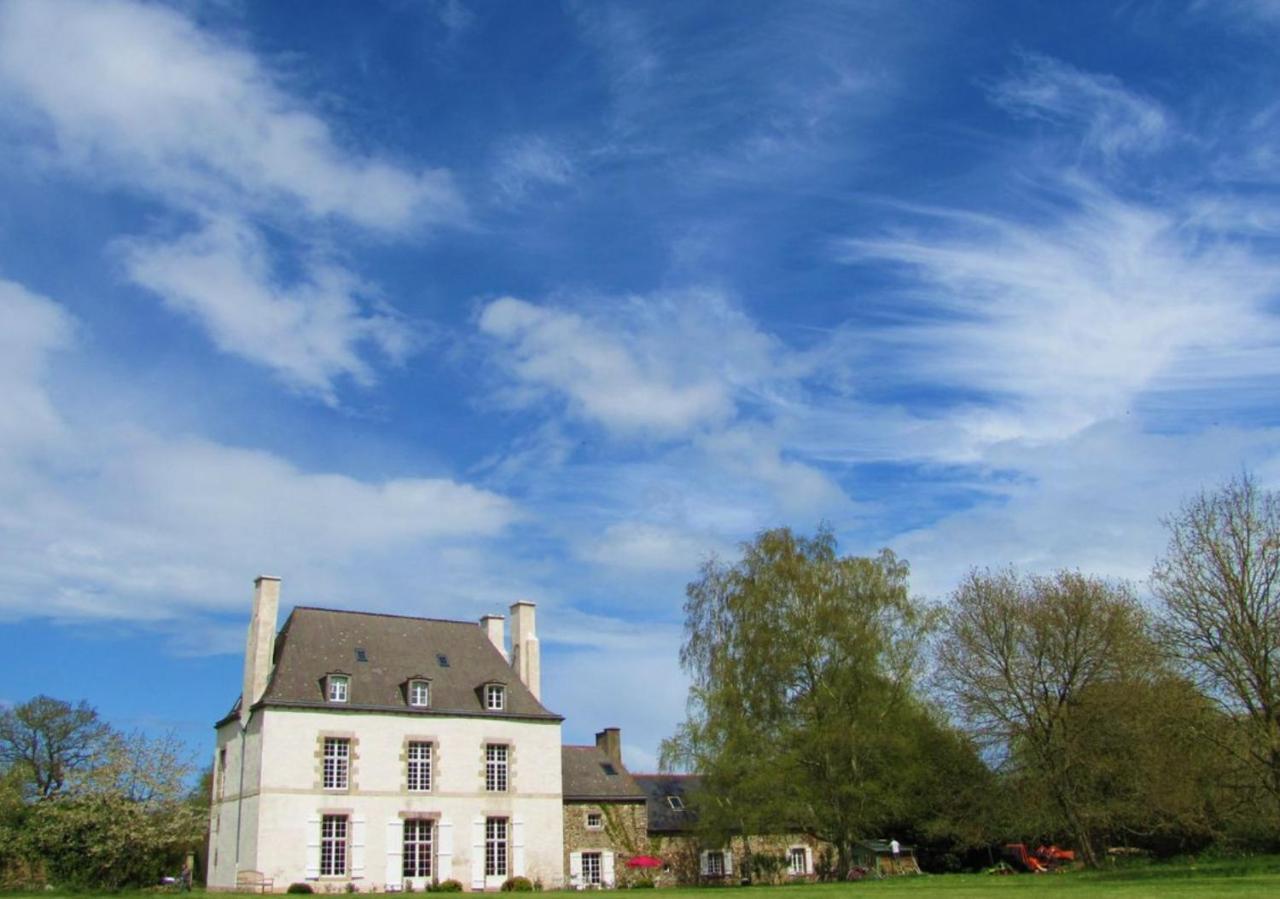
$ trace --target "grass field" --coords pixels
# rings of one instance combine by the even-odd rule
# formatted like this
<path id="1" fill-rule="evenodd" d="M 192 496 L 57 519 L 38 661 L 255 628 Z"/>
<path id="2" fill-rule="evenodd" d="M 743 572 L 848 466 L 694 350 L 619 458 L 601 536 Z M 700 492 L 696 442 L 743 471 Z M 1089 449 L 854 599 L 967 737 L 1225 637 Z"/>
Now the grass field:
<path id="1" fill-rule="evenodd" d="M 1049 896 L 1130 899 L 1158 899 L 1162 897 L 1280 897 L 1280 856 L 1237 860 L 1216 860 L 1207 862 L 1135 865 L 1112 871 L 1066 873 L 1047 875 L 988 876 L 979 874 L 926 876 L 851 883 L 739 888 L 667 889 L 652 891 L 620 891 L 613 895 L 662 899 L 778 899 L 850 899 L 903 896 L 912 899 L 977 899 L 981 897 Z M 91 893 L 72 893 L 0 893 L 6 899 L 46 899 L 61 895 L 90 899 Z M 169 895 L 145 890 L 115 896 L 152 897 Z M 346 893 L 326 894 L 338 899 Z"/>

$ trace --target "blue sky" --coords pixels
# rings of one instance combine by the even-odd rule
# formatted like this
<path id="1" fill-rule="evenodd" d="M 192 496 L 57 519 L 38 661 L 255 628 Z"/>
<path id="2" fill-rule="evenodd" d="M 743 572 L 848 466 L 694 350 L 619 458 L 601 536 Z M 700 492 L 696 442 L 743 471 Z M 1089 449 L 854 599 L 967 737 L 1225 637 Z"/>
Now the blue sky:
<path id="1" fill-rule="evenodd" d="M 1269 487 L 1280 482 L 1280 101 L 1280 5 L 1272 1 L 1094 3 L 290 3 L 0 2 L 0 620 L 0 701 L 45 693 L 92 702 L 120 726 L 174 727 L 204 759 L 215 719 L 235 700 L 253 577 L 276 573 L 291 603 L 472 619 L 526 597 L 538 602 L 547 704 L 565 715 L 569 741 L 620 724 L 632 768 L 646 768 L 684 710 L 678 663 L 683 588 L 709 553 L 727 554 L 763 527 L 832 525 L 849 553 L 889 546 L 910 561 L 915 592 L 940 600 L 968 567 L 1013 564 L 1032 572 L 1067 566 L 1141 583 L 1165 542 L 1160 522 L 1190 493 L 1250 468 Z"/>

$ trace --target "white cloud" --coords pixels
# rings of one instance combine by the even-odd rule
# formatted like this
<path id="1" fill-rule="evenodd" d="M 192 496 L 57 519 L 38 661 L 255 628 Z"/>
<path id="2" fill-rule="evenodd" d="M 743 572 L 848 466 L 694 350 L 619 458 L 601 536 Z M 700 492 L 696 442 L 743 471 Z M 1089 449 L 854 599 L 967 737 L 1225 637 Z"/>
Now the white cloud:
<path id="1" fill-rule="evenodd" d="M 622 435 L 667 437 L 686 434 L 700 427 L 722 423 L 733 417 L 738 399 L 778 376 L 774 341 L 713 291 L 597 302 L 589 313 L 539 305 L 508 297 L 493 301 L 480 312 L 479 329 L 495 341 L 499 361 L 523 387 L 554 391 L 566 397 L 574 414 Z"/>
<path id="2" fill-rule="evenodd" d="M 1156 208 L 1122 200 L 1094 187 L 1075 183 L 1073 202 L 1055 217 L 1030 223 L 941 212 L 929 232 L 852 240 L 846 246 L 850 261 L 889 261 L 902 265 L 914 281 L 913 294 L 930 314 L 922 321 L 883 333 L 888 358 L 894 358 L 916 382 L 983 392 L 988 401 L 955 408 L 950 414 L 980 447 L 1014 439 L 1050 440 L 1064 438 L 1095 422 L 1127 414 L 1140 396 L 1193 389 L 1247 388 L 1280 374 L 1280 359 L 1273 351 L 1280 339 L 1280 322 L 1270 305 L 1280 287 L 1280 265 L 1245 242 L 1196 229 L 1187 215 L 1175 207 Z"/>
<path id="3" fill-rule="evenodd" d="M 522 514 L 509 498 L 441 476 L 360 479 L 335 472 L 308 472 L 271 453 L 136 426 L 88 424 L 61 414 L 47 387 L 48 370 L 71 335 L 70 319 L 53 301 L 0 281 L 0 315 L 15 327 L 2 332 L 20 339 L 0 367 L 0 390 L 41 414 L 20 420 L 0 419 L 0 438 L 26 451 L 0 453 L 0 615 L 39 615 L 73 619 L 168 620 L 182 614 L 244 608 L 247 581 L 256 573 L 278 573 L 293 581 L 296 599 L 357 596 L 356 607 L 393 608 L 420 594 L 423 576 L 431 575 L 432 601 L 469 610 L 496 595 L 518 595 L 492 568 L 490 555 L 465 548 L 499 536 Z M 417 560 L 431 558 L 429 573 Z"/>
<path id="4" fill-rule="evenodd" d="M 71 342 L 74 329 L 73 321 L 55 304 L 12 281 L 0 280 L 0 382 L 0 478 L 7 462 L 12 463 L 22 451 L 36 447 L 62 432 L 62 423 L 45 391 L 39 385 L 47 367 L 49 354 Z"/>
<path id="5" fill-rule="evenodd" d="M 168 307 L 200 323 L 219 349 L 270 368 L 292 386 L 335 403 L 334 380 L 345 376 L 364 386 L 374 381 L 366 350 L 376 350 L 391 361 L 400 361 L 413 343 L 410 328 L 389 309 L 367 300 L 371 290 L 343 267 L 323 260 L 310 260 L 300 277 L 289 284 L 276 277 L 263 239 L 245 223 L 227 217 L 207 221 L 201 230 L 172 242 L 136 240 L 122 243 L 125 270 L 133 281 L 160 296 Z"/>
<path id="6" fill-rule="evenodd" d="M 530 136 L 511 140 L 499 147 L 493 168 L 492 178 L 500 193 L 508 200 L 520 200 L 541 185 L 562 187 L 571 183 L 575 176 L 575 166 L 569 155 L 554 143 L 543 137 Z"/>
<path id="7" fill-rule="evenodd" d="M 983 485 L 988 498 L 926 526 L 895 535 L 890 544 L 912 563 L 912 589 L 936 596 L 950 591 L 969 567 L 1014 565 L 1038 573 L 1066 567 L 1142 583 L 1168 542 L 1160 519 L 1175 512 L 1188 496 L 1223 482 L 1245 467 L 1273 468 L 1280 457 L 1280 428 L 1220 428 L 1189 435 L 1146 433 L 1130 422 L 1103 422 L 1051 446 L 1006 444 L 990 452 L 983 467 L 989 472 L 1019 472 L 1017 478 L 992 477 Z"/>
<path id="8" fill-rule="evenodd" d="M 691 575 L 713 547 L 720 545 L 719 539 L 710 535 L 694 535 L 673 527 L 637 521 L 622 521 L 607 526 L 603 532 L 588 539 L 578 554 L 585 560 L 602 567 L 649 572 L 671 572 Z"/>
<path id="9" fill-rule="evenodd" d="M 239 209 L 300 211 L 314 217 L 343 219 L 373 230 L 395 232 L 420 222 L 453 222 L 464 215 L 464 205 L 447 171 L 414 169 L 344 148 L 329 125 L 284 88 L 282 78 L 265 67 L 250 53 L 203 30 L 179 12 L 156 4 L 108 0 L 10 0 L 0 6 L 0 90 L 47 130 L 58 160 L 88 176 L 115 179 L 181 204 Z"/>
<path id="10" fill-rule="evenodd" d="M 997 103 L 1016 114 L 1057 123 L 1070 123 L 1081 129 L 1083 145 L 1112 160 L 1125 152 L 1146 152 L 1160 148 L 1168 138 L 1171 130 L 1168 115 L 1160 104 L 1127 88 L 1115 77 L 1084 72 L 1052 58 L 1031 54 L 1023 57 L 1023 70 L 994 86 L 990 94 Z"/>

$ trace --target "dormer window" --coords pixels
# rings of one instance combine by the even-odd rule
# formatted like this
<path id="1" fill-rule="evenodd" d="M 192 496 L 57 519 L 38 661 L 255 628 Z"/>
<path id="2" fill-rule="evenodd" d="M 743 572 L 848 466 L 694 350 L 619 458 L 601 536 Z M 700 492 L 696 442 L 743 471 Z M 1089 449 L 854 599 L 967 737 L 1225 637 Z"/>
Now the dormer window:
<path id="1" fill-rule="evenodd" d="M 666 798 L 668 804 L 671 809 L 677 811 L 683 811 L 685 807 L 682 798 L 676 795 L 668 795 Z"/>
<path id="2" fill-rule="evenodd" d="M 339 675 L 333 674 L 326 677 L 326 693 L 328 701 L 333 702 L 347 702 L 349 694 L 349 677 L 345 675 Z"/>
<path id="3" fill-rule="evenodd" d="M 430 706 L 430 686 L 428 681 L 420 679 L 410 680 L 408 686 L 408 697 L 409 705 L 415 707 L 424 708 Z"/>
<path id="4" fill-rule="evenodd" d="M 501 684 L 488 684 L 485 688 L 485 706 L 487 710 L 497 711 L 501 711 L 505 709 L 505 686 Z"/>

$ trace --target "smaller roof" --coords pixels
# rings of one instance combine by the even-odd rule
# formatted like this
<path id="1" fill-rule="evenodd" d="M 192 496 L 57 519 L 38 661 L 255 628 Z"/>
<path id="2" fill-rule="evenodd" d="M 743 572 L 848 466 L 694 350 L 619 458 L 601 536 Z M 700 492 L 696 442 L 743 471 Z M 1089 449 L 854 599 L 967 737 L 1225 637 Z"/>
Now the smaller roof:
<path id="1" fill-rule="evenodd" d="M 701 788 L 701 777 L 696 775 L 658 774 L 637 774 L 632 777 L 645 793 L 647 806 L 648 830 L 654 833 L 680 833 L 689 831 L 696 825 L 697 815 L 690 807 L 691 798 Z M 668 798 L 678 797 L 680 808 L 673 808 Z"/>
<path id="2" fill-rule="evenodd" d="M 624 767 L 610 759 L 607 754 L 595 746 L 562 746 L 562 768 L 563 798 L 567 801 L 642 801 L 646 798 L 644 792 Z"/>

